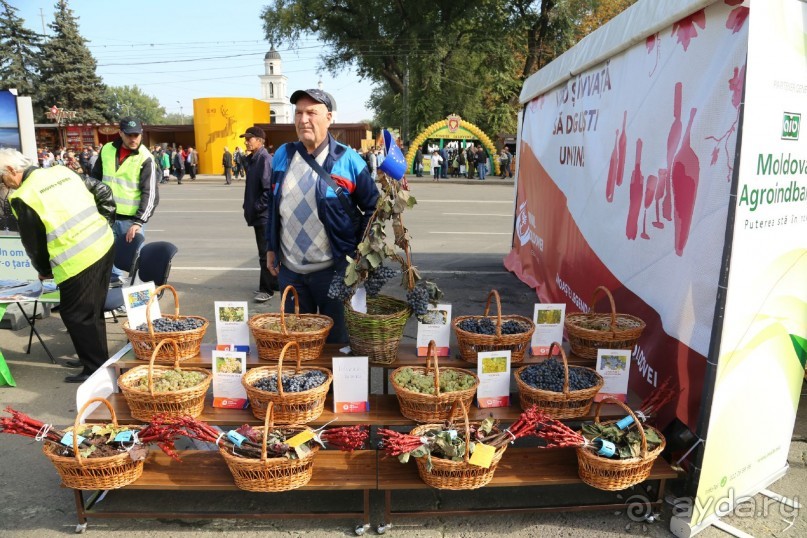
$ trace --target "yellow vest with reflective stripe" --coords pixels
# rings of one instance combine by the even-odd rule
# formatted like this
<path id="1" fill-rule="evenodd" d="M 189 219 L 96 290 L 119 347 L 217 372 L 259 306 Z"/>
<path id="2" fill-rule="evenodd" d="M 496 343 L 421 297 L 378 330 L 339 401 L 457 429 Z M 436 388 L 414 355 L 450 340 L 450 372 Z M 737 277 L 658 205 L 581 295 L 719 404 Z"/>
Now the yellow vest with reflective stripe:
<path id="1" fill-rule="evenodd" d="M 43 224 L 46 232 L 48 253 L 54 279 L 58 284 L 79 274 L 106 254 L 113 245 L 113 233 L 106 220 L 98 212 L 93 195 L 89 191 L 80 177 L 63 165 L 35 170 L 26 178 L 18 189 L 9 196 L 10 201 L 18 198 L 36 212 Z"/>
<path id="2" fill-rule="evenodd" d="M 116 168 L 116 147 L 111 143 L 106 143 L 101 151 L 103 181 L 111 188 L 116 205 L 116 213 L 121 215 L 134 216 L 137 212 L 140 204 L 141 192 L 139 187 L 141 166 L 146 160 L 153 159 L 152 155 L 142 144 L 137 151 L 133 153 L 121 163 L 120 167 Z"/>

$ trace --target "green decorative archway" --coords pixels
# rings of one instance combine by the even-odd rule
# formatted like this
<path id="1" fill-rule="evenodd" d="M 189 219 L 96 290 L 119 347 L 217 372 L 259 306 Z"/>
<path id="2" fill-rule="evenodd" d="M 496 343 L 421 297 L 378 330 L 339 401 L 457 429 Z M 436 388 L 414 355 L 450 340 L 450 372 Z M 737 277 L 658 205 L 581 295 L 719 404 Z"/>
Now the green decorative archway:
<path id="1" fill-rule="evenodd" d="M 443 120 L 431 124 L 414 139 L 406 155 L 407 171 L 411 172 L 414 168 L 414 159 L 417 148 L 422 146 L 428 138 L 437 138 L 455 140 L 479 140 L 487 151 L 489 157 L 495 153 L 496 149 L 492 142 L 486 134 L 474 124 L 464 121 L 457 115 L 451 115 Z M 500 166 L 498 160 L 490 158 L 494 175 L 500 175 Z"/>

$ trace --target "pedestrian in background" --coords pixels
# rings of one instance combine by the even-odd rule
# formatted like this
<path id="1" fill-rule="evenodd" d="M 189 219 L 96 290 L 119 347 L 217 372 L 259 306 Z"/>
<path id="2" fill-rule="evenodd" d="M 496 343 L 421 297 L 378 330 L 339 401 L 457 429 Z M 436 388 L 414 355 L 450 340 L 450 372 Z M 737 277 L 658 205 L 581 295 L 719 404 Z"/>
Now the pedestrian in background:
<path id="1" fill-rule="evenodd" d="M 177 178 L 177 183 L 181 185 L 184 176 L 185 170 L 185 153 L 182 146 L 179 146 L 177 150 L 174 154 L 172 163 L 174 170 L 174 172 Z"/>
<path id="2" fill-rule="evenodd" d="M 222 164 L 224 169 L 225 181 L 225 185 L 230 185 L 232 181 L 233 159 L 233 155 L 229 151 L 228 147 L 224 147 L 224 153 L 222 159 Z"/>
<path id="3" fill-rule="evenodd" d="M 431 163 L 433 174 L 433 181 L 435 182 L 439 181 L 441 174 L 442 165 L 443 161 L 442 157 L 436 148 L 433 152 L 431 159 Z"/>
<path id="4" fill-rule="evenodd" d="M 247 129 L 240 137 L 244 138 L 247 149 L 251 152 L 246 177 L 243 208 L 246 223 L 253 228 L 257 247 L 260 267 L 259 286 L 254 295 L 254 301 L 261 303 L 268 301 L 274 294 L 274 290 L 277 289 L 277 277 L 271 273 L 267 264 L 267 250 L 266 229 L 271 193 L 272 160 L 265 146 L 265 133 L 261 128 L 254 126 Z"/>
<path id="5" fill-rule="evenodd" d="M 236 180 L 239 180 L 244 177 L 245 173 L 245 169 L 244 165 L 245 157 L 244 153 L 241 150 L 240 146 L 237 146 L 233 155 L 234 167 L 234 175 Z"/>
<path id="6" fill-rule="evenodd" d="M 189 147 L 187 151 L 186 162 L 186 170 L 190 177 L 192 181 L 196 179 L 196 174 L 198 166 L 198 153 L 193 147 Z"/>

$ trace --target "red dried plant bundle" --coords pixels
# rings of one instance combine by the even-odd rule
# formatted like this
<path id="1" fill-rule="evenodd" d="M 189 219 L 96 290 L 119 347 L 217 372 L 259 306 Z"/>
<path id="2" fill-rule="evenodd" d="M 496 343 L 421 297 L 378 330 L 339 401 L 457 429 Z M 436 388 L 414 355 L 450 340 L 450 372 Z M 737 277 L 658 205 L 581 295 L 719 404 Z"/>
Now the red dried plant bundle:
<path id="1" fill-rule="evenodd" d="M 645 420 L 653 415 L 657 414 L 661 409 L 676 397 L 680 393 L 682 389 L 675 390 L 672 386 L 672 381 L 669 377 L 664 380 L 661 386 L 655 389 L 641 404 L 636 414 L 643 415 Z"/>
<path id="2" fill-rule="evenodd" d="M 415 450 L 424 444 L 424 442 L 421 437 L 409 434 L 400 433 L 393 430 L 383 428 L 379 428 L 378 433 L 382 440 L 382 449 L 386 455 L 395 457 Z"/>
<path id="3" fill-rule="evenodd" d="M 547 442 L 545 448 L 559 448 L 580 447 L 587 444 L 585 438 L 579 433 L 573 430 L 563 423 L 558 420 L 545 416 L 536 430 L 536 435 Z"/>
<path id="4" fill-rule="evenodd" d="M 508 428 L 489 437 L 480 439 L 485 444 L 500 448 L 509 442 L 513 442 L 517 439 L 534 435 L 536 435 L 536 428 L 548 418 L 544 413 L 538 410 L 537 406 L 533 405 L 521 414 L 519 419 Z"/>
<path id="5" fill-rule="evenodd" d="M 51 426 L 46 424 L 8 406 L 4 411 L 12 416 L 0 418 L 0 433 L 19 435 L 57 444 L 59 444 L 66 433 L 60 430 L 54 430 Z M 88 444 L 85 440 L 82 444 Z"/>
<path id="6" fill-rule="evenodd" d="M 319 435 L 319 439 L 327 444 L 340 450 L 350 452 L 364 448 L 365 444 L 369 437 L 369 426 L 358 425 L 350 426 L 336 427 L 324 430 Z"/>

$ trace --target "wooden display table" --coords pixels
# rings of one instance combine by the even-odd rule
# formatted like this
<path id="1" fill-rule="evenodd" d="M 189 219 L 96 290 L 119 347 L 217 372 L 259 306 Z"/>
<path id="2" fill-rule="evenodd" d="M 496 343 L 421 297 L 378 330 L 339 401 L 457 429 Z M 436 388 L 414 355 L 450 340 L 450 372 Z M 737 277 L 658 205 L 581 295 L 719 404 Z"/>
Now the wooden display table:
<path id="1" fill-rule="evenodd" d="M 362 533 L 370 525 L 370 490 L 377 489 L 377 454 L 375 450 L 363 450 L 350 453 L 320 450 L 315 457 L 311 482 L 295 491 L 362 491 L 361 508 L 353 511 L 337 511 L 319 512 L 307 510 L 303 512 L 265 513 L 223 512 L 208 511 L 200 512 L 183 512 L 167 510 L 154 511 L 145 509 L 134 511 L 96 510 L 95 505 L 101 497 L 98 492 L 85 501 L 83 491 L 74 490 L 79 524 L 77 531 L 82 532 L 86 527 L 88 518 L 198 518 L 207 519 L 230 518 L 253 519 L 285 519 L 326 518 L 343 519 L 361 516 L 361 524 L 356 527 L 356 533 Z M 144 465 L 143 474 L 138 480 L 122 489 L 185 491 L 239 491 L 224 460 L 217 450 L 205 451 L 180 451 L 181 462 L 175 461 L 160 451 L 151 451 Z M 265 495 L 277 495 L 282 493 L 268 493 Z"/>
<path id="2" fill-rule="evenodd" d="M 518 448 L 509 447 L 502 457 L 491 482 L 479 491 L 492 487 L 550 486 L 583 484 L 578 475 L 577 455 L 574 449 L 562 449 Z M 416 465 L 411 461 L 407 464 L 401 464 L 396 458 L 380 456 L 378 461 L 379 489 L 384 491 L 384 507 L 385 521 L 379 528 L 384 530 L 390 526 L 393 517 L 463 515 L 472 515 L 480 513 L 503 513 L 624 509 L 625 503 L 562 505 L 510 507 L 502 508 L 447 509 L 443 506 L 435 510 L 392 510 L 392 491 L 430 489 L 420 478 Z M 678 473 L 660 457 L 655 463 L 647 480 L 658 480 L 660 483 L 654 500 L 648 499 L 647 506 L 661 506 L 667 479 L 678 478 Z"/>

